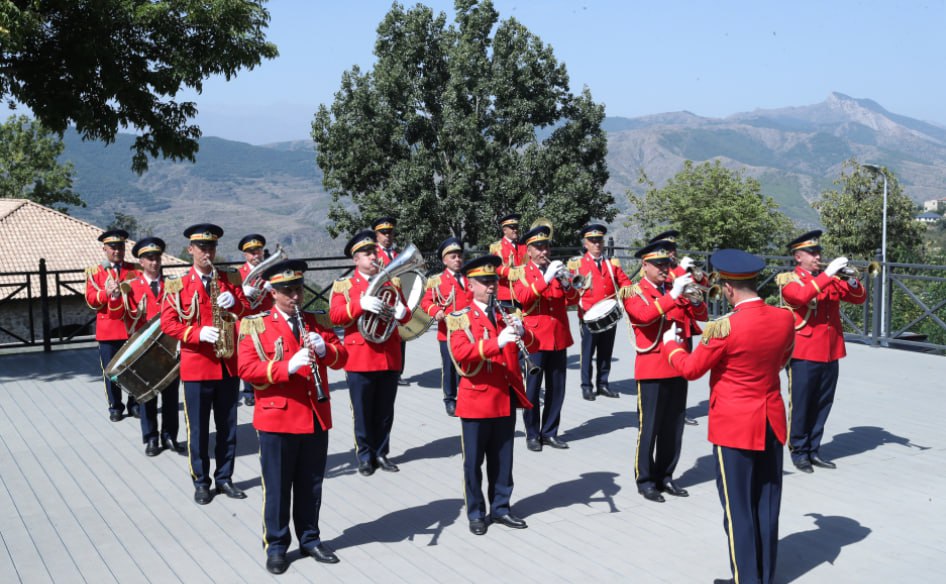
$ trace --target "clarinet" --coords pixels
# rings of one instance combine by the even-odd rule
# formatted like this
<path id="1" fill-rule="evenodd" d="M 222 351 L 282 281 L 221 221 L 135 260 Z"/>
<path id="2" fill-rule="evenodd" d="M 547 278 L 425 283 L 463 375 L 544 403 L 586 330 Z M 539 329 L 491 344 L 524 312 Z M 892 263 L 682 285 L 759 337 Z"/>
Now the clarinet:
<path id="1" fill-rule="evenodd" d="M 321 378 L 317 364 L 314 348 L 309 344 L 309 330 L 303 318 L 298 304 L 295 305 L 295 317 L 299 324 L 302 335 L 302 346 L 308 350 L 309 358 L 309 365 L 313 374 L 314 383 L 318 402 L 323 402 L 328 399 L 324 391 Z"/>
<path id="2" fill-rule="evenodd" d="M 527 370 L 530 375 L 535 375 L 539 373 L 541 369 L 532 362 L 530 355 L 521 337 L 516 339 L 517 345 L 522 355 Z M 494 293 L 489 298 L 489 304 L 492 310 L 498 310 L 502 318 L 508 326 L 512 326 L 512 321 L 510 316 L 501 303 L 497 302 Z"/>

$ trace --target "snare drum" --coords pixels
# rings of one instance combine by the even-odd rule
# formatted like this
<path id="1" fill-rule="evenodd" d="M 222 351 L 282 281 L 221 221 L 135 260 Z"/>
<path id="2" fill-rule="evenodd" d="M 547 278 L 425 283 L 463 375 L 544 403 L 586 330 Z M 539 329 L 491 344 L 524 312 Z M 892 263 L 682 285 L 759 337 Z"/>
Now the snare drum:
<path id="1" fill-rule="evenodd" d="M 178 358 L 178 341 L 161 331 L 160 313 L 149 320 L 143 328 L 131 336 L 109 363 L 105 371 L 106 375 L 140 403 L 146 402 L 153 398 L 179 375 L 180 362 Z"/>
<path id="2" fill-rule="evenodd" d="M 622 310 L 618 301 L 613 298 L 609 298 L 598 302 L 591 306 L 585 313 L 583 319 L 584 323 L 592 334 L 598 334 L 609 330 L 615 327 L 622 317 Z"/>

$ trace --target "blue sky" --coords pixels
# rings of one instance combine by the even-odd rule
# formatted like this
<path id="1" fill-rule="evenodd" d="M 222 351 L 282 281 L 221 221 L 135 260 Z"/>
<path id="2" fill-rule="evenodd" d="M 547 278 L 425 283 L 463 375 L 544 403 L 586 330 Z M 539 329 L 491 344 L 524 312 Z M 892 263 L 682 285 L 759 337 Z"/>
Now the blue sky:
<path id="1" fill-rule="evenodd" d="M 874 100 L 890 111 L 946 126 L 946 92 L 942 71 L 946 48 L 946 0 L 921 2 L 744 0 L 696 1 L 664 0 L 493 0 L 501 18 L 515 17 L 554 49 L 557 59 L 566 64 L 575 93 L 587 84 L 596 101 L 605 103 L 607 115 L 629 117 L 683 110 L 712 118 L 750 110 L 807 105 L 823 101 L 831 91 Z M 190 93 L 178 97 L 197 101 L 200 114 L 197 119 L 205 134 L 257 144 L 307 138 L 312 117 L 319 104 L 331 102 L 343 72 L 355 65 L 371 68 L 376 27 L 391 6 L 390 0 L 271 0 L 268 5 L 272 17 L 268 37 L 279 46 L 280 56 L 229 81 L 210 79 L 200 95 Z M 453 0 L 427 0 L 426 4 L 453 17 Z"/>

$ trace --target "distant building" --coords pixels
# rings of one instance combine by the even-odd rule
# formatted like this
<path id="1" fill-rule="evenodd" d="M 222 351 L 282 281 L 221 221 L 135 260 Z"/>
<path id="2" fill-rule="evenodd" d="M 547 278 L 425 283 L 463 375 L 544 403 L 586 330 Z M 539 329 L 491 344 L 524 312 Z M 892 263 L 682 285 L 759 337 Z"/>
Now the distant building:
<path id="1" fill-rule="evenodd" d="M 942 198 L 940 199 L 936 199 L 924 201 L 924 211 L 937 212 L 943 213 L 942 212 L 946 211 L 946 198 Z"/>
<path id="2" fill-rule="evenodd" d="M 928 212 L 930 211 L 915 216 L 915 220 L 923 223 L 930 224 L 935 223 L 943 219 L 943 215 L 939 213 L 935 212 Z"/>

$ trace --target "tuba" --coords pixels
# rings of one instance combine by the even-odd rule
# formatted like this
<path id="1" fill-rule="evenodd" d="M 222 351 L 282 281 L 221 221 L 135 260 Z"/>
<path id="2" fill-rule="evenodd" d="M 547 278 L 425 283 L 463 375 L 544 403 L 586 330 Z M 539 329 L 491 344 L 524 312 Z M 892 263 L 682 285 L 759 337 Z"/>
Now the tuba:
<path id="1" fill-rule="evenodd" d="M 221 359 L 227 359 L 233 355 L 235 348 L 235 326 L 238 319 L 235 314 L 221 308 L 216 302 L 219 295 L 218 272 L 215 266 L 211 264 L 212 273 L 210 284 L 210 298 L 212 306 L 212 325 L 218 329 L 219 337 L 214 344 L 215 356 Z"/>
<path id="2" fill-rule="evenodd" d="M 377 296 L 388 308 L 380 314 L 366 312 L 359 317 L 358 324 L 359 331 L 366 341 L 374 343 L 382 343 L 388 340 L 398 324 L 394 317 L 394 309 L 398 301 L 398 291 L 392 287 L 382 287 L 399 275 L 410 271 L 423 269 L 425 262 L 422 253 L 411 243 L 387 267 L 383 268 L 369 280 L 368 286 L 363 295 L 368 296 Z"/>
<path id="3" fill-rule="evenodd" d="M 281 261 L 288 259 L 288 255 L 279 243 L 277 244 L 275 253 L 269 255 L 257 265 L 249 271 L 244 279 L 243 284 L 248 285 L 255 288 L 259 288 L 259 284 L 262 279 L 262 273 L 269 267 Z"/>

